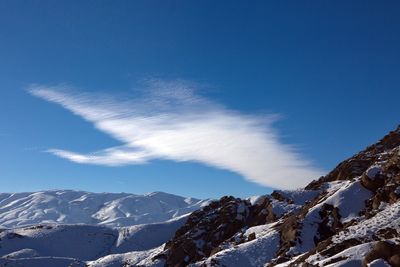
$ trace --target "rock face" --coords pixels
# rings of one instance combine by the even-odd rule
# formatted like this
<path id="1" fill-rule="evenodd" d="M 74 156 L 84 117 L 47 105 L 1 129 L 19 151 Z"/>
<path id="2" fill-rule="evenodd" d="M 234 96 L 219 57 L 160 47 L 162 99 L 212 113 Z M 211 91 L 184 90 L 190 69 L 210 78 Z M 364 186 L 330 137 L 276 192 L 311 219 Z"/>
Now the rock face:
<path id="1" fill-rule="evenodd" d="M 400 266 L 400 127 L 369 148 L 344 161 L 324 177 L 312 182 L 302 190 L 292 191 L 275 191 L 270 195 L 247 199 L 240 199 L 232 197 L 224 197 L 191 214 L 186 222 L 165 245 L 164 250 L 154 258 L 164 261 L 166 266 L 330 266 L 339 266 L 346 264 L 353 266 Z"/>
<path id="2" fill-rule="evenodd" d="M 166 251 L 165 256 L 167 265 L 174 266 L 184 266 L 191 262 L 195 262 L 214 254 L 219 251 L 223 250 L 223 242 L 230 242 L 235 244 L 239 244 L 256 238 L 254 232 L 247 237 L 242 235 L 238 236 L 233 236 L 248 226 L 260 225 L 273 220 L 274 216 L 272 212 L 269 200 L 265 197 L 253 205 L 249 200 L 243 200 L 230 196 L 221 198 L 219 201 L 215 201 L 202 209 L 195 212 L 190 215 L 186 224 L 177 231 L 173 239 L 165 244 Z"/>

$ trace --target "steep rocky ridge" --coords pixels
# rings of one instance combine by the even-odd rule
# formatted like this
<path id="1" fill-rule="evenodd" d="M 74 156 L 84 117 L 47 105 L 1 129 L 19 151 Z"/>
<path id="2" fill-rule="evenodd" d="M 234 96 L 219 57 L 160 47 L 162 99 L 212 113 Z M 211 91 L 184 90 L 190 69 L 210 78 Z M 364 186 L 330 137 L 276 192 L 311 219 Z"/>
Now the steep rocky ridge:
<path id="1" fill-rule="evenodd" d="M 380 141 L 341 163 L 331 172 L 306 186 L 303 190 L 291 191 L 275 191 L 270 195 L 247 199 L 240 199 L 232 197 L 224 197 L 191 214 L 186 222 L 166 244 L 163 251 L 156 256 L 153 260 L 165 262 L 167 266 L 340 266 L 386 266 L 381 264 L 400 266 L 400 207 L 399 203 L 400 195 L 400 127 L 387 135 Z"/>

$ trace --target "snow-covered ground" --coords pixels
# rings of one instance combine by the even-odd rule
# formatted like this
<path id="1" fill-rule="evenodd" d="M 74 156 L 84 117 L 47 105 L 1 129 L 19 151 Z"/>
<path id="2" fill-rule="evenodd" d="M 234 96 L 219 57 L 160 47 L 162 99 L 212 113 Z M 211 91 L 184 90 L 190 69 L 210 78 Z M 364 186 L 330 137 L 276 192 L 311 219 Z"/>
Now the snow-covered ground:
<path id="1" fill-rule="evenodd" d="M 4 230 L 0 233 L 0 266 L 88 266 L 98 267 L 111 266 L 120 266 L 124 261 L 134 265 L 142 261 L 147 266 L 153 264 L 152 257 L 162 250 L 163 244 L 171 238 L 179 227 L 183 225 L 188 216 L 182 217 L 159 223 L 112 228 L 103 226 L 78 224 L 72 225 L 45 224 Z M 161 264 L 158 260 L 153 265 Z"/>

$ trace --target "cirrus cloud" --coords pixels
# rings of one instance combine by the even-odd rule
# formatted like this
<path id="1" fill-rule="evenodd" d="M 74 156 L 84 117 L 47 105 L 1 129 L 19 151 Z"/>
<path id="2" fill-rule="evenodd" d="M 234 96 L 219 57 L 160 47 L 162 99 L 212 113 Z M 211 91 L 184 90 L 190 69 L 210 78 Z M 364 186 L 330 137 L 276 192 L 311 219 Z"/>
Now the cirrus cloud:
<path id="1" fill-rule="evenodd" d="M 94 124 L 97 129 L 120 141 L 123 145 L 85 154 L 54 148 L 47 150 L 55 155 L 77 163 L 115 166 L 146 163 L 154 159 L 162 159 L 180 162 L 190 161 L 202 163 L 214 167 L 228 170 L 239 174 L 251 181 L 266 186 L 287 189 L 297 188 L 318 177 L 322 174 L 321 170 L 312 166 L 311 162 L 306 160 L 291 146 L 280 142 L 273 125 L 277 115 L 262 116 L 250 115 L 231 110 L 220 104 L 198 95 L 191 85 L 182 81 L 167 82 L 163 81 L 153 81 L 148 84 L 147 93 L 139 97 L 128 100 L 117 99 L 112 96 L 78 92 L 68 86 L 31 85 L 28 90 L 33 95 L 60 105 L 73 113 Z"/>

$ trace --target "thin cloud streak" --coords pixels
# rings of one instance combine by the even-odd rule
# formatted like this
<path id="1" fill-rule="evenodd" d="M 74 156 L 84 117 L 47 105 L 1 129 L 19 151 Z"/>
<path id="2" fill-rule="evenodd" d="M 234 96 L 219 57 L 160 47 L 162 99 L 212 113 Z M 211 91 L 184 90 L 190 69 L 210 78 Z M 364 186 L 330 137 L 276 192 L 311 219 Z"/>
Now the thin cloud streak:
<path id="1" fill-rule="evenodd" d="M 123 145 L 85 154 L 59 149 L 48 149 L 50 153 L 77 163 L 116 166 L 134 164 L 143 164 L 154 159 L 162 159 L 180 162 L 190 161 L 198 162 L 214 167 L 228 170 L 239 174 L 251 181 L 266 186 L 287 189 L 297 188 L 320 176 L 323 172 L 314 167 L 289 145 L 280 142 L 273 126 L 276 116 L 262 116 L 247 115 L 230 110 L 219 104 L 195 94 L 195 90 L 185 82 L 179 81 L 173 82 L 151 81 L 147 89 L 148 93 L 136 99 L 122 101 L 108 96 L 76 92 L 68 86 L 53 86 L 33 85 L 27 90 L 33 95 L 58 104 L 93 124 L 99 130 L 122 142 Z"/>

